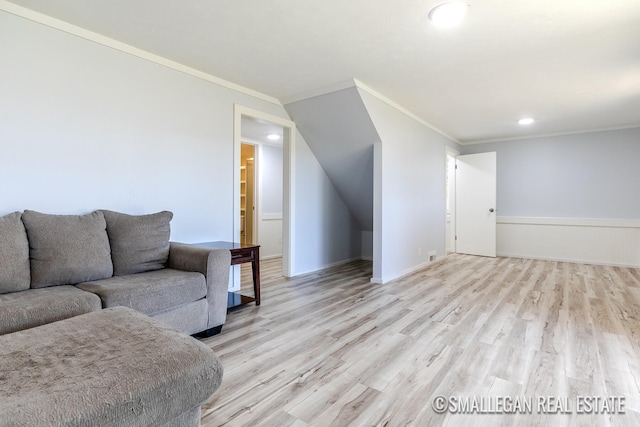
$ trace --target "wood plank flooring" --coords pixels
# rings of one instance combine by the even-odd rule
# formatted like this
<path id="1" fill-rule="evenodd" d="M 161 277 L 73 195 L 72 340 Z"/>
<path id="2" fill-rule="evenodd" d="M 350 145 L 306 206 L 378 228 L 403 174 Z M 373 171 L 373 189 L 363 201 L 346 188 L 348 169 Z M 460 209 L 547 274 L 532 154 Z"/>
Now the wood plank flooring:
<path id="1" fill-rule="evenodd" d="M 291 279 L 282 278 L 279 260 L 262 262 L 262 306 L 251 305 L 230 313 L 221 334 L 202 340 L 218 354 L 225 368 L 223 384 L 202 408 L 203 426 L 477 426 L 640 426 L 640 269 L 586 265 L 547 261 L 455 255 L 408 276 L 384 285 L 370 283 L 371 263 L 356 262 Z M 624 413 L 609 405 L 609 413 L 595 413 L 576 401 L 583 398 L 621 397 Z M 452 412 L 436 413 L 432 404 L 436 395 L 455 400 Z M 530 410 L 515 411 L 514 402 L 532 403 Z M 460 413 L 462 402 L 475 402 L 485 408 L 466 406 L 466 413 Z M 252 293 L 249 279 L 242 284 Z M 603 401 L 595 406 L 602 412 Z"/>

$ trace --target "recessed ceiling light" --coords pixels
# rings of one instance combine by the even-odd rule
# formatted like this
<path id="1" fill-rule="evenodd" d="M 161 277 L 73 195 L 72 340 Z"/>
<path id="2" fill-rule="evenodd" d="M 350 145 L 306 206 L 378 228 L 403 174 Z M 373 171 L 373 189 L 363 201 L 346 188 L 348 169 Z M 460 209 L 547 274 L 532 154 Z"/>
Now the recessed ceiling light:
<path id="1" fill-rule="evenodd" d="M 528 125 L 533 123 L 534 121 L 534 119 L 532 118 L 523 118 L 518 121 L 518 123 L 521 125 Z"/>
<path id="2" fill-rule="evenodd" d="M 452 27 L 458 24 L 462 19 L 466 11 L 466 7 L 465 4 L 458 2 L 448 2 L 440 4 L 432 9 L 429 13 L 429 18 L 435 26 L 446 28 Z"/>
<path id="3" fill-rule="evenodd" d="M 277 134 L 270 134 L 266 137 L 270 140 L 275 141 L 280 139 L 280 136 Z"/>

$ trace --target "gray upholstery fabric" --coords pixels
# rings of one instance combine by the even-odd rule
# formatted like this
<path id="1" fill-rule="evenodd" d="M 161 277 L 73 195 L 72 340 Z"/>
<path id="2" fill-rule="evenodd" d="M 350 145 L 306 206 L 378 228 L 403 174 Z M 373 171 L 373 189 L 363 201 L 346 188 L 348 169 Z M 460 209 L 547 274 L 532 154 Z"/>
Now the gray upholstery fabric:
<path id="1" fill-rule="evenodd" d="M 152 426 L 173 425 L 187 412 L 184 419 L 193 421 L 194 410 L 207 400 L 220 385 L 223 372 L 222 365 L 211 349 L 200 342 L 130 309 L 120 307 L 95 312 L 58 322 L 0 337 L 0 421 L 0 426 L 18 425 L 33 426 Z"/>
<path id="2" fill-rule="evenodd" d="M 111 277 L 113 273 L 113 266 L 111 261 L 109 241 L 106 231 L 106 223 L 102 212 L 97 211 L 86 215 L 52 215 L 26 210 L 22 216 L 29 240 L 31 264 L 31 288 L 38 288 L 57 285 L 72 284 Z"/>
<path id="3" fill-rule="evenodd" d="M 190 335 L 198 333 L 208 329 L 207 302 L 205 298 L 192 302 L 168 309 L 164 311 L 152 314 L 151 317 L 165 324 Z"/>
<path id="4" fill-rule="evenodd" d="M 14 213 L 0 217 L 0 294 L 28 289 L 30 285 L 29 245 L 26 232 L 22 221 L 20 212 L 14 212 Z"/>
<path id="5" fill-rule="evenodd" d="M 32 289 L 0 295 L 0 335 L 6 334 L 50 323 L 94 311 L 101 310 L 101 302 L 98 296 L 69 285 L 38 289 Z"/>
<path id="6" fill-rule="evenodd" d="M 101 298 L 103 308 L 119 306 L 126 306 L 149 315 L 206 297 L 206 286 L 204 277 L 201 273 L 181 271 L 169 268 L 125 276 L 115 276 L 104 280 L 80 283 L 76 285 L 80 289 L 97 294 Z"/>
<path id="7" fill-rule="evenodd" d="M 125 275 L 161 269 L 165 267 L 169 253 L 170 222 L 173 216 L 172 212 L 164 211 L 152 214 L 135 216 L 117 212 L 103 210 L 107 225 L 107 231 L 111 247 L 111 254 L 113 262 L 114 275 Z"/>
<path id="8" fill-rule="evenodd" d="M 189 411 L 184 413 L 177 418 L 167 423 L 162 425 L 161 427 L 197 427 L 201 426 L 201 407 L 199 406 Z"/>
<path id="9" fill-rule="evenodd" d="M 168 262 L 169 267 L 187 271 L 198 271 L 206 276 L 207 286 L 207 303 L 209 307 L 208 312 L 209 317 L 207 329 L 223 325 L 226 319 L 228 288 L 231 258 L 230 251 L 225 249 L 208 249 L 179 243 L 171 242 L 170 256 Z"/>

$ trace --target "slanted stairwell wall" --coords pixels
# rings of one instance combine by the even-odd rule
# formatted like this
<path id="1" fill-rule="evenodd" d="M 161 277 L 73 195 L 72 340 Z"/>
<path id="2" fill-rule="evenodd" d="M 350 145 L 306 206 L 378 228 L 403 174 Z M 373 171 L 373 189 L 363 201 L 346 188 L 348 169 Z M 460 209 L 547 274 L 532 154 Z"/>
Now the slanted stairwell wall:
<path id="1" fill-rule="evenodd" d="M 360 241 L 361 257 L 373 259 L 373 281 L 382 283 L 411 272 L 427 264 L 431 254 L 441 257 L 445 255 L 445 146 L 460 148 L 457 144 L 354 82 L 354 86 L 285 105 L 286 109 L 351 212 L 361 230 Z"/>

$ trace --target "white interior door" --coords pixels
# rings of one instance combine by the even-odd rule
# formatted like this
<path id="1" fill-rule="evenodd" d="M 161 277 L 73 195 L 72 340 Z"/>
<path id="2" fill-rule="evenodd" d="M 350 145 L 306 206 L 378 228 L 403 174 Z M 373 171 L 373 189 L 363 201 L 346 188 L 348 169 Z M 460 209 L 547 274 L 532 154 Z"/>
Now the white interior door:
<path id="1" fill-rule="evenodd" d="M 456 252 L 460 253 L 496 257 L 496 152 L 474 154 L 458 156 L 456 160 Z"/>

